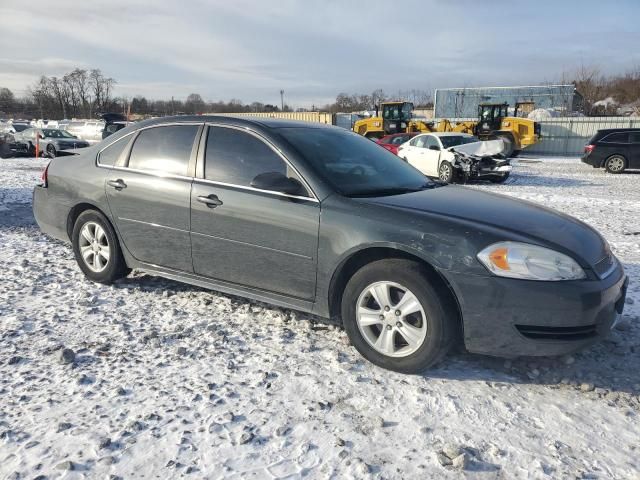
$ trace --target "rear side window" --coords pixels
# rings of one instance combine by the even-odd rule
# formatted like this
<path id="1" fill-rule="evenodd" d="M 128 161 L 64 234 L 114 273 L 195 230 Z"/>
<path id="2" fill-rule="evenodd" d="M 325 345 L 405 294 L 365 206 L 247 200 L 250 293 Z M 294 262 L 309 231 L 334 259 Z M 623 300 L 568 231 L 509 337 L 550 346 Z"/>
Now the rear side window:
<path id="1" fill-rule="evenodd" d="M 110 145 L 101 151 L 99 155 L 98 162 L 101 165 L 114 166 L 127 145 L 131 137 L 127 135 L 127 137 L 120 139 L 114 143 Z"/>
<path id="2" fill-rule="evenodd" d="M 155 171 L 168 174 L 186 176 L 188 175 L 188 166 L 196 134 L 199 127 L 198 125 L 173 125 L 149 128 L 141 131 L 132 148 L 128 165 L 131 169 Z"/>
<path id="3" fill-rule="evenodd" d="M 608 135 L 603 138 L 600 142 L 607 143 L 628 143 L 629 139 L 629 135 L 630 134 L 621 132 L 619 133 L 613 133 Z"/>
<path id="4" fill-rule="evenodd" d="M 260 174 L 272 172 L 276 172 L 300 180 L 295 173 L 279 155 L 268 145 L 254 135 L 231 128 L 219 127 L 210 127 L 207 140 L 205 156 L 205 179 L 240 186 L 249 186 L 254 178 Z"/>

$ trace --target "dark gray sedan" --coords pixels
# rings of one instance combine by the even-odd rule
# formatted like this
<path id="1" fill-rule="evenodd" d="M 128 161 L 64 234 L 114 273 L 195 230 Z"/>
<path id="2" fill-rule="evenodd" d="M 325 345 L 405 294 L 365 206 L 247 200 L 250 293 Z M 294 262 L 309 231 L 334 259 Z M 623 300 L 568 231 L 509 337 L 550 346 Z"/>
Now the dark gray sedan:
<path id="1" fill-rule="evenodd" d="M 605 241 L 594 229 L 571 217 L 534 204 L 476 190 L 432 182 L 396 156 L 361 136 L 337 127 L 263 119 L 250 120 L 215 116 L 162 118 L 131 125 L 67 161 L 52 160 L 34 192 L 34 214 L 43 232 L 71 242 L 80 269 L 94 282 L 111 283 L 135 268 L 176 280 L 340 320 L 355 347 L 374 364 L 402 372 L 418 372 L 437 362 L 460 337 L 469 351 L 502 356 L 563 354 L 582 347 L 607 334 L 624 306 L 627 277 Z"/>

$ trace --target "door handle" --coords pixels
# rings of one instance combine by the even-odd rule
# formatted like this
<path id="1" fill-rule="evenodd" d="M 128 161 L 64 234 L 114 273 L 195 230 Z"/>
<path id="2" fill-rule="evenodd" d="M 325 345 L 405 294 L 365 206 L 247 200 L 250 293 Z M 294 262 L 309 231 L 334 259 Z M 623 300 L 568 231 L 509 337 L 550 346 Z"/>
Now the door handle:
<path id="1" fill-rule="evenodd" d="M 211 194 L 207 196 L 199 196 L 197 197 L 197 201 L 203 203 L 208 207 L 211 208 L 215 208 L 218 206 L 222 205 L 223 203 L 215 194 Z"/>
<path id="2" fill-rule="evenodd" d="M 107 183 L 110 186 L 116 189 L 117 190 L 121 190 L 127 187 L 126 183 L 121 179 L 118 179 L 114 180 L 108 180 Z"/>

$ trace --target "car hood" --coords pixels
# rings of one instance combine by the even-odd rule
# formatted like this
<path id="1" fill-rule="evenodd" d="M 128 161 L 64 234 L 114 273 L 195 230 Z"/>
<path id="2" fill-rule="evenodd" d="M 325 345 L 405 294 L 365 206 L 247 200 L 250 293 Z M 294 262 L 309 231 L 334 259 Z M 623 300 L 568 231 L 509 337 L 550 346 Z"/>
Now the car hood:
<path id="1" fill-rule="evenodd" d="M 494 227 L 529 238 L 539 244 L 565 251 L 592 266 L 608 254 L 606 244 L 598 232 L 584 223 L 572 217 L 530 202 L 506 196 L 480 191 L 466 187 L 449 185 L 407 194 L 370 198 L 366 198 L 367 202 L 408 210 L 462 219 Z"/>
<path id="2" fill-rule="evenodd" d="M 450 148 L 450 150 L 468 155 L 483 156 L 491 156 L 501 154 L 504 150 L 504 144 L 502 140 L 491 140 L 487 141 L 474 142 L 455 146 Z"/>

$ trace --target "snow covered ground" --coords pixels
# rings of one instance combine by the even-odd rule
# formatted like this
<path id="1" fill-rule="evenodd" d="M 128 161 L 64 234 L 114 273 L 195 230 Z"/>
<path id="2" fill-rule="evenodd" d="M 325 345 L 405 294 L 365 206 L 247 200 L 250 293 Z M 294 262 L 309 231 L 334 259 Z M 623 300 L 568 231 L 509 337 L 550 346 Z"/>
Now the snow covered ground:
<path id="1" fill-rule="evenodd" d="M 0 478 L 277 478 L 496 478 L 640 478 L 640 173 L 612 176 L 568 158 L 522 158 L 507 184 L 472 186 L 538 202 L 576 216 L 604 233 L 632 279 L 623 320 L 609 339 L 571 357 L 504 361 L 455 351 L 425 376 L 406 376 L 385 371 L 368 364 L 349 346 L 343 331 L 309 316 L 137 273 L 111 287 L 89 283 L 76 267 L 70 247 L 42 235 L 31 215 L 31 190 L 45 162 L 31 159 L 0 160 Z M 443 451 L 453 457 L 461 453 L 468 464 L 448 467 Z"/>

